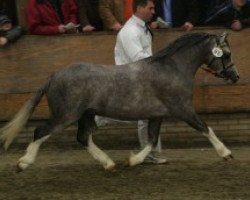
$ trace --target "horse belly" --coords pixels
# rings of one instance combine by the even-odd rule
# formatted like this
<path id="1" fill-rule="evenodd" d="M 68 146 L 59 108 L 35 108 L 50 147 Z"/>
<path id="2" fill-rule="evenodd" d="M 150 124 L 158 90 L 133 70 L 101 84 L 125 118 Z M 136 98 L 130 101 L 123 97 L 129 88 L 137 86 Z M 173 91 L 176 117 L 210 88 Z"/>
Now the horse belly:
<path id="1" fill-rule="evenodd" d="M 163 117 L 168 115 L 168 111 L 167 109 L 163 104 L 158 101 L 154 101 L 142 102 L 141 101 L 137 102 L 125 98 L 119 102 L 110 99 L 104 107 L 106 108 L 99 108 L 101 109 L 97 111 L 97 115 L 98 113 L 104 116 L 105 116 L 116 119 L 127 120 L 131 120 L 146 119 L 158 117 Z"/>

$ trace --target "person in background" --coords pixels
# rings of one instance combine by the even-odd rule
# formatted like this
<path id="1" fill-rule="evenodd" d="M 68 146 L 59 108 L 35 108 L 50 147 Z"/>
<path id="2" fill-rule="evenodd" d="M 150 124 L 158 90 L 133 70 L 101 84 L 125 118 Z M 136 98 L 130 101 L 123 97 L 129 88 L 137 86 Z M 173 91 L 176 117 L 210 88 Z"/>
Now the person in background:
<path id="1" fill-rule="evenodd" d="M 155 17 L 158 22 L 159 28 L 180 27 L 184 28 L 187 32 L 188 31 L 192 30 L 195 25 L 199 22 L 200 16 L 200 7 L 199 0 L 155 0 L 156 13 L 154 19 Z"/>
<path id="2" fill-rule="evenodd" d="M 247 3 L 243 6 L 241 10 L 242 10 L 242 18 L 240 22 L 242 23 L 242 28 L 246 27 L 250 27 L 250 0 L 247 0 Z"/>
<path id="3" fill-rule="evenodd" d="M 32 34 L 46 35 L 50 35 L 68 33 L 72 33 L 77 32 L 77 8 L 75 0 L 29 0 L 27 10 L 27 21 L 29 32 Z"/>
<path id="4" fill-rule="evenodd" d="M 116 43 L 114 51 L 115 57 L 115 61 L 116 65 L 121 65 L 126 64 L 140 60 L 148 57 L 152 55 L 152 34 L 147 24 L 150 22 L 155 12 L 153 0 L 133 0 L 133 14 L 125 24 L 119 32 L 117 36 Z M 148 121 L 141 121 L 141 119 L 138 123 L 138 136 L 141 147 L 144 148 L 148 141 Z M 166 159 L 158 157 L 155 151 L 150 154 L 145 158 L 144 162 L 157 164 L 161 164 L 166 163 Z M 157 149 L 158 152 L 161 152 L 161 143 L 159 139 Z"/>
<path id="5" fill-rule="evenodd" d="M 1 15 L 5 15 L 8 16 L 8 17 L 11 21 L 12 25 L 14 26 L 18 25 L 17 14 L 16 4 L 16 0 L 0 0 L 0 13 Z"/>
<path id="6" fill-rule="evenodd" d="M 15 42 L 16 40 L 20 38 L 23 33 L 23 31 L 21 27 L 19 26 L 13 26 L 12 22 L 8 16 L 6 15 L 0 15 L 0 46 L 3 46 L 9 43 Z"/>
<path id="7" fill-rule="evenodd" d="M 119 31 L 127 20 L 131 17 L 133 13 L 132 8 L 132 4 L 133 0 L 100 0 L 99 9 L 101 18 L 104 24 L 104 29 L 106 30 Z M 157 22 L 152 20 L 149 24 L 151 28 L 157 28 L 158 26 Z"/>
<path id="8" fill-rule="evenodd" d="M 244 22 L 248 20 L 250 15 L 249 11 L 249 1 L 245 0 L 202 0 L 202 7 L 201 24 L 206 26 L 209 25 L 209 26 L 214 25 L 225 26 L 230 28 L 233 30 L 238 31 L 242 29 L 244 24 Z"/>
<path id="9" fill-rule="evenodd" d="M 99 0 L 76 0 L 78 9 L 78 18 L 80 25 L 80 31 L 85 32 L 98 31 L 102 31 L 103 29 L 103 24 L 99 14 Z"/>
<path id="10" fill-rule="evenodd" d="M 99 10 L 100 16 L 102 20 L 104 25 L 104 29 L 106 30 L 119 31 L 122 27 L 125 22 L 125 12 L 124 14 L 126 0 L 125 1 L 121 0 L 100 0 L 99 5 Z"/>

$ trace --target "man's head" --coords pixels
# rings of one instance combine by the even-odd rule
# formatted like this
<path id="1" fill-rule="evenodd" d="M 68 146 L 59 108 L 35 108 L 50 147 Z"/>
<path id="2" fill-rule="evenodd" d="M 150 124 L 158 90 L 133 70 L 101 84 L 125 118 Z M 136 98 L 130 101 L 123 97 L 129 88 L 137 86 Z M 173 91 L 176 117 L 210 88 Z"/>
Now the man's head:
<path id="1" fill-rule="evenodd" d="M 135 15 L 144 21 L 147 22 L 151 21 L 152 18 L 155 12 L 154 1 L 155 0 L 133 0 L 133 11 Z"/>

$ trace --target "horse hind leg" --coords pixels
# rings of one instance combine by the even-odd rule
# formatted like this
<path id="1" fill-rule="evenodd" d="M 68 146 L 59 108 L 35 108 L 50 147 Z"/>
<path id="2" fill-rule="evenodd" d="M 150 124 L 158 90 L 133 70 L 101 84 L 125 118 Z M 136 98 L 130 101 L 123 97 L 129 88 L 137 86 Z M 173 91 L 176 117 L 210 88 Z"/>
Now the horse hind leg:
<path id="1" fill-rule="evenodd" d="M 105 170 L 112 171 L 114 170 L 115 166 L 115 164 L 113 160 L 103 151 L 94 143 L 92 138 L 92 134 L 96 128 L 96 125 L 94 119 L 94 115 L 90 114 L 85 114 L 79 119 L 78 124 L 78 128 L 77 139 L 83 146 L 87 148 L 87 151 L 91 154 L 93 158 L 100 162 L 103 166 Z"/>
<path id="2" fill-rule="evenodd" d="M 27 168 L 32 164 L 34 163 L 39 149 L 41 144 L 45 141 L 51 136 L 49 135 L 47 135 L 40 139 L 35 141 L 31 142 L 26 150 L 26 151 L 25 155 L 20 158 L 17 163 L 17 172 L 21 172 Z"/>
<path id="3" fill-rule="evenodd" d="M 20 172 L 24 170 L 34 163 L 37 156 L 38 150 L 39 152 L 40 145 L 48 139 L 52 133 L 61 131 L 69 125 L 71 124 L 71 122 L 57 123 L 51 123 L 51 121 L 50 121 L 45 124 L 41 126 L 36 128 L 34 132 L 34 138 L 33 142 L 30 143 L 27 148 L 26 151 L 25 155 L 20 158 L 17 163 L 17 172 Z"/>
<path id="4" fill-rule="evenodd" d="M 162 120 L 163 119 L 155 119 L 153 120 L 149 120 L 148 125 L 148 142 L 145 146 L 139 153 L 135 154 L 131 154 L 129 158 L 129 166 L 134 166 L 143 163 L 144 159 L 149 155 L 153 148 L 154 148 L 157 146 L 159 135 L 160 127 Z"/>

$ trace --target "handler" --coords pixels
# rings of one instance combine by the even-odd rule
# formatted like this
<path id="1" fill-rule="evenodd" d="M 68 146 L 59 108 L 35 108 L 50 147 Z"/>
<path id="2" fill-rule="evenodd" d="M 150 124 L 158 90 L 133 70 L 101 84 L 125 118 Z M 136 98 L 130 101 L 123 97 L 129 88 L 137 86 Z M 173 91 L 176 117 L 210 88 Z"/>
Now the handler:
<path id="1" fill-rule="evenodd" d="M 148 57 L 152 55 L 152 39 L 153 35 L 147 24 L 149 22 L 150 22 L 155 12 L 155 8 L 154 5 L 153 0 L 134 0 L 132 5 L 133 7 L 133 14 L 131 18 L 127 21 L 122 29 L 118 33 L 115 47 L 114 51 L 115 57 L 115 61 L 116 65 L 121 65 L 126 64 L 140 60 Z M 138 136 L 140 143 L 141 148 L 144 148 L 148 141 L 148 121 L 144 121 L 140 120 L 138 123 Z M 161 147 L 160 136 L 158 142 L 158 143 L 155 151 L 148 155 L 144 161 L 145 163 L 149 163 L 160 164 L 166 163 L 166 159 L 158 157 L 157 153 L 161 153 Z"/>

